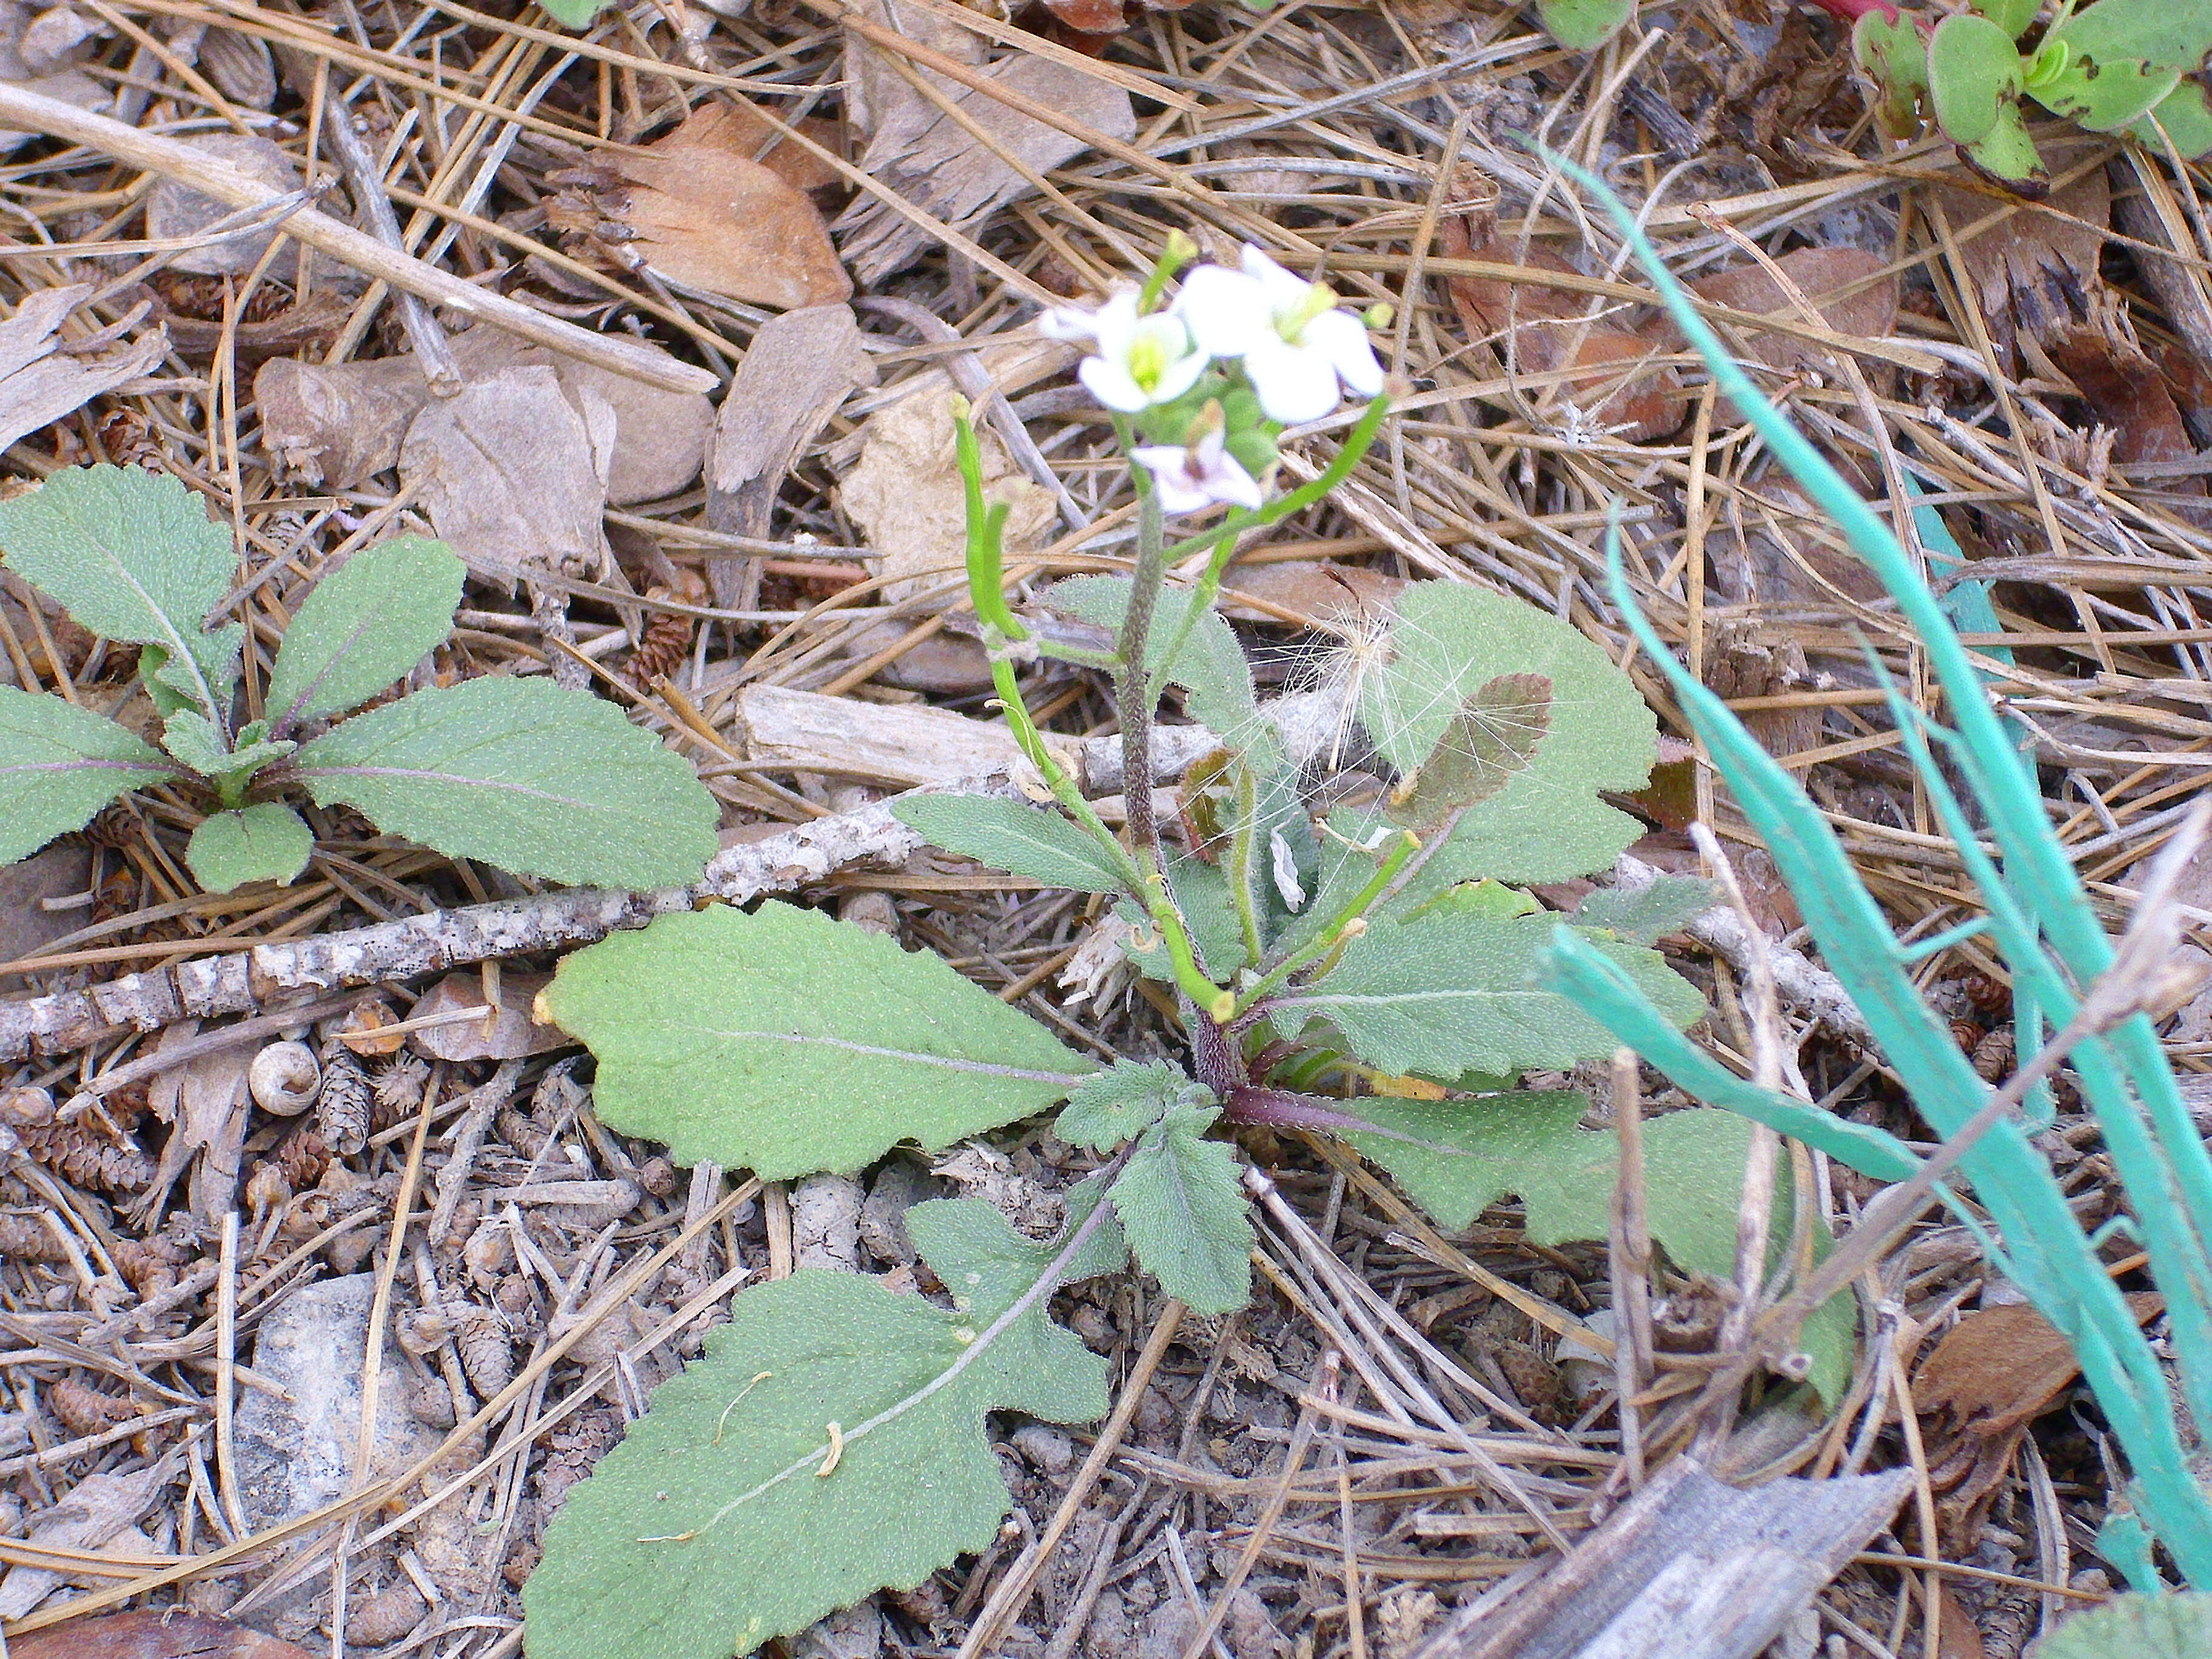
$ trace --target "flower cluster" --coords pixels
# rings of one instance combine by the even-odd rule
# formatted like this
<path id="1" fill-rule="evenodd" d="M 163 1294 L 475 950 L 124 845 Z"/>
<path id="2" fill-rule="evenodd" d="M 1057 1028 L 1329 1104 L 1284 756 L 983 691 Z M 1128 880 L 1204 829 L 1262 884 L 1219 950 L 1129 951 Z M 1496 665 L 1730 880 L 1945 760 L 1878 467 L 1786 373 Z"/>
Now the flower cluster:
<path id="1" fill-rule="evenodd" d="M 1335 408 L 1343 390 L 1370 398 L 1382 391 L 1384 374 L 1367 339 L 1364 319 L 1339 308 L 1337 295 L 1325 284 L 1301 278 L 1248 244 L 1238 270 L 1209 264 L 1192 271 L 1166 309 L 1149 311 L 1135 289 L 1119 290 L 1095 312 L 1058 307 L 1046 312 L 1039 327 L 1051 337 L 1093 343 L 1078 373 L 1084 385 L 1107 409 L 1127 418 L 1150 443 L 1132 450 L 1133 459 L 1146 469 L 1165 513 L 1186 514 L 1223 502 L 1256 510 L 1265 496 L 1261 480 L 1274 464 L 1276 436 L 1284 426 L 1319 419 Z"/>

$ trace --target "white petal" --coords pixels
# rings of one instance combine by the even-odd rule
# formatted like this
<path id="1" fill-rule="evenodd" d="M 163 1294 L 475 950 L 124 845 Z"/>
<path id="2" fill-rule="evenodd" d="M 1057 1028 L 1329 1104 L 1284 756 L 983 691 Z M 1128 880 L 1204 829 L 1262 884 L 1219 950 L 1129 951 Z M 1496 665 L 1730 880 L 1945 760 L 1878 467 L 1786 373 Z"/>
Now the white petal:
<path id="1" fill-rule="evenodd" d="M 1212 356 L 1228 358 L 1242 356 L 1254 338 L 1267 329 L 1267 306 L 1263 290 L 1250 278 L 1218 265 L 1202 265 L 1187 276 L 1171 309 L 1185 324 L 1198 348 Z"/>
<path id="2" fill-rule="evenodd" d="M 1339 401 L 1337 368 L 1321 352 L 1297 348 L 1273 339 L 1261 343 L 1244 356 L 1244 367 L 1268 418 L 1288 426 L 1318 419 L 1334 410 Z"/>
<path id="3" fill-rule="evenodd" d="M 1190 390 L 1207 368 L 1210 360 L 1203 351 L 1194 351 L 1174 363 L 1161 374 L 1152 393 L 1152 402 L 1157 404 L 1171 402 Z"/>
<path id="4" fill-rule="evenodd" d="M 1255 511 L 1264 504 L 1264 495 L 1258 483 L 1239 461 L 1224 453 L 1217 466 L 1211 468 L 1207 483 L 1216 500 Z"/>
<path id="5" fill-rule="evenodd" d="M 1037 320 L 1038 331 L 1048 338 L 1073 342 L 1095 338 L 1097 332 L 1096 313 L 1073 307 L 1054 307 L 1045 309 Z"/>
<path id="6" fill-rule="evenodd" d="M 1085 358 L 1079 368 L 1079 376 L 1085 386 L 1107 408 L 1122 413 L 1136 413 L 1149 406 L 1149 397 L 1119 360 L 1103 356 L 1092 356 Z"/>
<path id="7" fill-rule="evenodd" d="M 1302 333 L 1304 345 L 1326 356 L 1347 386 L 1360 395 L 1372 397 L 1382 390 L 1384 376 L 1364 325 L 1355 315 L 1342 310 L 1332 310 L 1314 319 Z"/>
<path id="8" fill-rule="evenodd" d="M 1184 471 L 1185 451 L 1176 447 L 1157 447 L 1133 451 L 1133 458 L 1144 465 L 1151 474 L 1164 514 L 1178 515 L 1200 512 L 1213 504 L 1213 498 L 1206 490 L 1194 484 Z"/>
<path id="9" fill-rule="evenodd" d="M 1288 270 L 1256 246 L 1247 243 L 1243 247 L 1242 262 L 1244 273 L 1259 284 L 1265 295 L 1269 313 L 1292 313 L 1304 304 L 1313 283 Z"/>
<path id="10" fill-rule="evenodd" d="M 1137 311 L 1138 294 L 1127 289 L 1117 290 L 1094 315 L 1094 329 L 1102 355 L 1118 359 L 1127 354 L 1127 344 L 1141 324 Z"/>

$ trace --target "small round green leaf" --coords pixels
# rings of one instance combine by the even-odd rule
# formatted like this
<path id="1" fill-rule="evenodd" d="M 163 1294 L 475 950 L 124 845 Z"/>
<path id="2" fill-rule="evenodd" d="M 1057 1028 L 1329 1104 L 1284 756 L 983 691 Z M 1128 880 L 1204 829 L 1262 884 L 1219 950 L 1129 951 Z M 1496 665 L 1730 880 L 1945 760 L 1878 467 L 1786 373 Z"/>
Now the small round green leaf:
<path id="1" fill-rule="evenodd" d="M 1609 39 L 1637 13 L 1636 0 L 1539 0 L 1538 11 L 1545 28 L 1560 46 L 1574 51 L 1592 51 Z"/>
<path id="2" fill-rule="evenodd" d="M 2047 186 L 2048 175 L 2026 125 L 2020 104 L 2008 101 L 1999 107 L 1999 118 L 1990 131 L 1977 143 L 1960 146 L 1960 153 L 1977 171 L 2027 196 L 2039 196 Z"/>
<path id="3" fill-rule="evenodd" d="M 2212 99 L 2201 76 L 2185 76 L 2176 88 L 2149 113 L 2128 129 L 2130 136 L 2154 152 L 2177 151 L 2183 160 L 2195 160 L 2212 152 Z"/>
<path id="4" fill-rule="evenodd" d="M 1885 132 L 1895 138 L 1906 138 L 1917 136 L 1922 122 L 1922 104 L 1928 88 L 1928 40 L 1911 17 L 1900 14 L 1894 21 L 1875 9 L 1862 14 L 1852 32 L 1853 56 L 1860 69 L 1875 82 L 1880 93 L 1875 112 Z"/>
<path id="5" fill-rule="evenodd" d="M 210 815 L 195 830 L 186 848 L 186 862 L 204 889 L 211 893 L 227 892 L 248 882 L 266 880 L 289 885 L 307 866 L 314 845 L 312 830 L 297 812 L 282 804 L 264 803 Z"/>
<path id="6" fill-rule="evenodd" d="M 1942 131 L 1953 143 L 1970 146 L 1987 137 L 1996 127 L 2002 107 L 2015 101 L 2022 90 L 2024 66 L 2010 35 L 1997 25 L 1974 13 L 1958 13 L 1938 23 L 1930 40 L 1926 64 L 1931 95 Z"/>
<path id="7" fill-rule="evenodd" d="M 300 724 L 344 713 L 391 685 L 447 637 L 462 592 L 466 567 L 443 543 L 409 536 L 365 550 L 318 583 L 284 632 L 265 700 L 272 728 L 281 737 Z"/>

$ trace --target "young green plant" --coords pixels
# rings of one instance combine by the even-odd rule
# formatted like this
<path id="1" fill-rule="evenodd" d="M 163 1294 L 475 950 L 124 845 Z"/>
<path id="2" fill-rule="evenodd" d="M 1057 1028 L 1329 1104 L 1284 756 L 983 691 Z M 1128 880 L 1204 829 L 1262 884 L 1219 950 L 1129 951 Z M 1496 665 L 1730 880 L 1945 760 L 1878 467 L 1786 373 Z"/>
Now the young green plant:
<path id="1" fill-rule="evenodd" d="M 450 635 L 465 568 L 443 543 L 405 537 L 362 550 L 318 584 L 286 627 L 261 697 L 263 717 L 240 724 L 236 706 L 245 625 L 206 621 L 223 610 L 238 564 L 232 539 L 178 479 L 142 469 L 103 465 L 65 470 L 0 507 L 0 560 L 98 637 L 140 647 L 137 667 L 160 745 L 65 697 L 0 686 L 0 863 L 22 859 L 131 790 L 165 787 L 204 811 L 185 850 L 191 872 L 210 892 L 298 877 L 313 854 L 313 831 L 287 797 L 356 808 L 380 827 L 448 854 L 563 882 L 644 888 L 696 880 L 717 847 L 717 807 L 686 763 L 605 702 L 538 678 L 482 677 L 352 714 L 414 667 Z"/>
<path id="2" fill-rule="evenodd" d="M 1047 330 L 1092 345 L 1078 374 L 1116 424 L 1138 500 L 1131 568 L 1010 598 L 975 436 L 956 405 L 958 459 L 968 482 L 969 578 L 1005 717 L 1050 804 L 1004 793 L 905 795 L 894 810 L 935 844 L 1048 886 L 1098 895 L 1118 908 L 1128 964 L 1179 999 L 1181 1045 L 1103 1066 L 931 955 L 783 903 L 671 916 L 569 957 L 542 997 L 545 1012 L 595 1053 L 597 1111 L 613 1127 L 665 1140 L 678 1162 L 711 1161 L 775 1180 L 863 1169 L 903 1143 L 930 1150 L 1060 1106 L 1053 1133 L 1097 1162 L 1067 1195 L 1067 1228 L 1049 1243 L 1018 1240 L 979 1200 L 921 1206 L 909 1225 L 949 1307 L 814 1269 L 738 1294 L 735 1319 L 564 1507 L 524 1595 L 537 1659 L 714 1659 L 794 1630 L 878 1586 L 905 1586 L 992 1538 L 1008 1502 L 990 1467 L 985 1415 L 1000 1409 L 1076 1421 L 1104 1409 L 1098 1363 L 1044 1316 L 1059 1286 L 1134 1263 L 1192 1310 L 1221 1314 L 1249 1298 L 1254 1235 L 1230 1127 L 1264 1124 L 1341 1137 L 1388 1170 L 1444 1225 L 1458 1227 L 1510 1192 L 1536 1243 L 1603 1237 L 1618 1143 L 1583 1126 L 1583 1095 L 1519 1086 L 1523 1070 L 1565 1070 L 1613 1052 L 1603 1024 L 1533 982 L 1554 921 L 1523 888 L 1607 869 L 1642 826 L 1599 798 L 1648 781 L 1656 720 L 1602 648 L 1558 618 L 1475 586 L 1423 582 L 1397 601 L 1383 656 L 1346 696 L 1382 775 L 1316 822 L 1321 772 L 1258 696 L 1245 651 L 1214 604 L 1244 541 L 1341 484 L 1382 429 L 1388 405 L 1361 316 L 1258 252 L 1174 279 L 1194 251 L 1184 245 L 1097 311 L 1051 313 Z M 1729 1275 L 1749 1126 L 1731 1112 L 1674 1113 L 1646 1132 L 1654 1232 L 1680 1270 Z M 1118 836 L 1051 754 L 1030 710 L 1022 671 L 1046 658 L 1109 677 L 1121 722 L 1127 830 Z M 1651 946 L 1714 896 L 1686 880 L 1569 927 L 1678 1029 L 1703 1014 L 1703 999 Z M 1303 488 L 1278 489 L 1276 446 L 1285 426 L 1326 418 L 1349 389 L 1368 400 L 1326 470 Z M 1153 811 L 1158 716 L 1172 695 L 1213 744 L 1181 778 L 1176 812 Z M 1835 1396 L 1850 1362 L 1847 1305 L 1808 1338 L 1816 1389 Z"/>

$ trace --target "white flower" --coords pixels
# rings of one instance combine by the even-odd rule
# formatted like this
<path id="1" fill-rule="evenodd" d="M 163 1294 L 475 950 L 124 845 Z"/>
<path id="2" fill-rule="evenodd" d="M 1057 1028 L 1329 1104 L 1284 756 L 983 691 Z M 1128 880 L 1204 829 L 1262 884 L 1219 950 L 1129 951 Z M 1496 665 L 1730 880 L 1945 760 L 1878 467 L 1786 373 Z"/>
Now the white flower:
<path id="1" fill-rule="evenodd" d="M 1218 425 L 1191 446 L 1156 446 L 1134 448 L 1132 457 L 1150 472 L 1164 512 L 1171 516 L 1195 513 L 1221 502 L 1257 510 L 1265 500 L 1260 486 L 1249 472 L 1224 449 L 1224 431 Z"/>
<path id="2" fill-rule="evenodd" d="M 1212 265 L 1200 267 L 1187 277 L 1172 310 L 1185 321 L 1200 349 L 1214 357 L 1240 357 L 1268 418 L 1289 425 L 1319 418 L 1337 406 L 1340 381 L 1356 393 L 1371 397 L 1382 390 L 1383 374 L 1358 317 L 1337 308 L 1337 295 L 1324 284 L 1309 282 L 1285 270 L 1256 247 L 1244 246 L 1242 272 Z"/>
<path id="3" fill-rule="evenodd" d="M 1096 313 L 1057 307 L 1048 310 L 1040 320 L 1040 331 L 1054 339 L 1095 341 L 1097 355 L 1085 358 L 1078 369 L 1080 380 L 1105 407 L 1121 413 L 1133 413 L 1178 398 L 1195 384 L 1209 362 L 1208 354 L 1195 348 L 1184 320 L 1170 312 L 1139 316 L 1137 291 L 1126 289 L 1117 291 Z"/>

